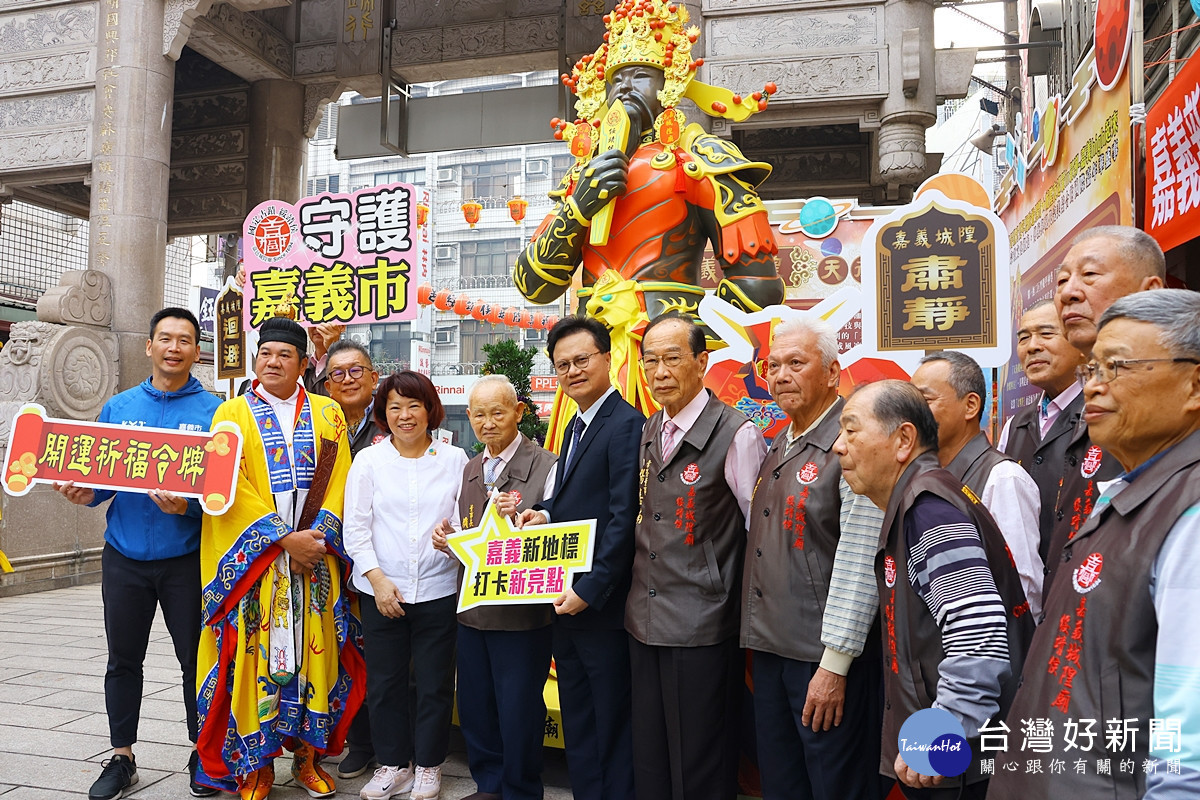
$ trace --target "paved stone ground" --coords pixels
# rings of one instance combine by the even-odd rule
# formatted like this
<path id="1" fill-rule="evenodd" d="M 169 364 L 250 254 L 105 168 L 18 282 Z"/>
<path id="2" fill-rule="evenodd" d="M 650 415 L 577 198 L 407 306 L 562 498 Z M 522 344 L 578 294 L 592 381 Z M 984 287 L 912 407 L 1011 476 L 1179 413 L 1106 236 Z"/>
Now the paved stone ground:
<path id="1" fill-rule="evenodd" d="M 84 798 L 110 752 L 103 694 L 103 677 L 107 658 L 99 585 L 91 585 L 0 599 L 0 799 L 5 800 L 39 800 Z M 138 744 L 134 747 L 140 781 L 126 797 L 166 800 L 188 798 L 186 768 L 189 754 L 178 663 L 160 614 L 153 629 L 144 671 L 145 682 Z M 460 735 L 455 731 L 451 755 L 444 767 L 442 800 L 458 800 L 476 790 L 467 768 Z M 571 800 L 562 751 L 546 749 L 546 800 Z M 280 781 L 271 795 L 272 800 L 307 800 L 308 794 L 291 783 L 290 759 L 280 758 L 276 766 Z M 370 777 L 370 772 L 358 778 L 338 781 L 338 798 L 353 798 Z"/>

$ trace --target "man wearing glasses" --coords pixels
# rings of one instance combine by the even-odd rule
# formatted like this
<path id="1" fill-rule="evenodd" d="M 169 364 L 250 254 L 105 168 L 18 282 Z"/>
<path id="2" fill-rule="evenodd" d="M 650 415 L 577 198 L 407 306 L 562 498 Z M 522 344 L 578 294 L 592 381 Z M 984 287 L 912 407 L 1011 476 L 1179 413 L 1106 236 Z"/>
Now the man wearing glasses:
<path id="1" fill-rule="evenodd" d="M 1163 288 L 1165 279 L 1165 258 L 1157 242 L 1145 232 L 1131 226 L 1101 226 L 1084 231 L 1074 240 L 1058 272 L 1054 299 L 1065 337 L 1086 358 L 1091 356 L 1100 316 L 1119 298 L 1138 292 Z M 1099 483 L 1113 478 L 1121 470 L 1113 457 L 1091 441 L 1085 425 L 1080 418 L 1075 424 L 1060 472 L 1052 480 L 1059 484 L 1053 509 L 1053 525 L 1044 558 L 1046 575 L 1042 596 L 1047 593 L 1062 564 L 1062 550 L 1067 541 L 1073 537 L 1092 510 L 1099 495 Z"/>
<path id="2" fill-rule="evenodd" d="M 703 379 L 708 360 L 702 328 L 674 312 L 653 319 L 643 334 L 642 361 L 653 398 L 663 407 L 646 422 L 639 448 L 640 508 L 636 523 L 632 583 L 626 606 L 625 625 L 630 637 L 633 712 L 634 780 L 638 797 L 660 800 L 732 800 L 735 796 L 744 659 L 738 643 L 740 625 L 739 604 L 748 512 L 758 472 L 767 450 L 756 425 L 704 388 Z"/>
<path id="3" fill-rule="evenodd" d="M 564 393 L 578 404 L 579 410 L 570 422 L 556 469 L 552 498 L 522 513 L 521 524 L 544 524 L 551 518 L 557 521 L 596 519 L 596 541 L 591 571 L 581 576 L 555 601 L 554 652 L 562 709 L 566 753 L 575 800 L 633 800 L 629 642 L 624 627 L 626 597 L 630 586 L 637 501 L 638 444 L 646 418 L 621 397 L 610 381 L 611 347 L 609 330 L 594 318 L 573 315 L 558 322 L 549 333 L 548 351 Z"/>
<path id="4" fill-rule="evenodd" d="M 1194 797 L 1200 788 L 1200 697 L 1194 689 L 1200 681 L 1200 617 L 1196 613 L 1196 576 L 1200 567 L 1200 293 L 1166 289 L 1152 293 L 1138 293 L 1114 302 L 1101 317 L 1092 360 L 1084 369 L 1084 419 L 1094 441 L 1119 461 L 1124 472 L 1104 488 L 1091 515 L 1063 550 L 1064 569 L 1045 600 L 1046 623 L 1037 629 L 1007 723 L 1014 730 L 1035 716 L 1068 735 L 1052 737 L 1052 751 L 1040 753 L 1043 759 L 1075 760 L 1086 749 L 1087 769 L 1056 774 L 997 770 L 988 798 L 1071 797 Z M 1107 773 L 1092 767 L 1097 759 L 1112 764 Z"/>
<path id="5" fill-rule="evenodd" d="M 329 347 L 324 365 L 325 378 L 323 382 L 327 395 L 339 405 L 346 420 L 352 460 L 362 450 L 383 437 L 373 421 L 373 400 L 379 377 L 366 348 L 353 340 L 338 339 Z M 346 737 L 347 753 L 337 767 L 337 776 L 343 778 L 353 778 L 364 773 L 375 758 L 365 697 L 363 704 L 353 720 Z"/>

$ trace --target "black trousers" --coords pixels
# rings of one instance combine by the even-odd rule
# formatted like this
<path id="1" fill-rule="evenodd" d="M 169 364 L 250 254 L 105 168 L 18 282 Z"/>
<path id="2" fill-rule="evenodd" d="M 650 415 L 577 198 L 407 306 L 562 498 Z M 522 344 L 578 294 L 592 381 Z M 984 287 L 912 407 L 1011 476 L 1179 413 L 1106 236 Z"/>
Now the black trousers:
<path id="1" fill-rule="evenodd" d="M 425 602 L 401 604 L 405 615 L 397 619 L 386 618 L 377 610 L 374 597 L 363 593 L 360 598 L 367 680 L 367 696 L 372 741 L 377 759 L 381 765 L 406 767 L 411 760 L 418 766 L 433 767 L 441 765 L 447 756 L 452 713 L 457 599 L 454 595 Z M 416 686 L 416 707 L 410 707 L 409 696 L 410 661 Z"/>
<path id="2" fill-rule="evenodd" d="M 501 795 L 506 800 L 541 800 L 544 795 L 542 774 L 546 711 L 543 694 L 551 660 L 553 629 L 550 625 L 527 631 L 480 630 L 459 624 L 458 629 L 459 654 L 458 703 L 460 727 L 466 742 L 469 768 L 479 791 Z"/>
<path id="3" fill-rule="evenodd" d="M 672 647 L 644 645 L 631 637 L 633 771 L 637 800 L 733 800 L 737 795 L 738 738 L 740 705 L 744 682 L 744 655 L 735 636 L 715 645 L 696 647 Z"/>
<path id="4" fill-rule="evenodd" d="M 563 719 L 566 757 L 575 800 L 633 800 L 634 791 L 632 771 L 631 694 L 628 634 L 622 629 L 578 629 L 556 622 L 554 626 L 554 652 Z"/>
<path id="5" fill-rule="evenodd" d="M 102 556 L 102 594 L 108 657 L 105 679 L 105 698 L 112 748 L 128 747 L 136 743 L 143 687 L 143 666 L 156 609 L 160 605 L 181 669 L 183 694 L 189 739 L 195 743 L 197 736 L 196 692 L 196 663 L 201 624 L 200 558 L 198 552 L 174 558 L 143 561 L 128 558 L 106 543 Z"/>
<path id="6" fill-rule="evenodd" d="M 847 676 L 842 724 L 817 733 L 802 724 L 802 716 L 810 681 L 820 664 L 800 661 L 757 650 L 753 654 L 754 702 L 757 750 L 764 800 L 879 800 L 884 782 L 871 766 L 879 763 L 882 725 L 882 685 L 880 657 L 855 659 Z"/>

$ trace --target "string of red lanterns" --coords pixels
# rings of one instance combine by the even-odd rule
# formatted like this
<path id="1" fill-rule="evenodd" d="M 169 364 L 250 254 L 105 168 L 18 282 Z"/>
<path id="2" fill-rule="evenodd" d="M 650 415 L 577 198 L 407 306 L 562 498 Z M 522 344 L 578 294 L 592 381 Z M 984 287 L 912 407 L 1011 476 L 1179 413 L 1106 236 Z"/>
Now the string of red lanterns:
<path id="1" fill-rule="evenodd" d="M 512 307 L 504 307 L 444 289 L 436 291 L 430 284 L 423 284 L 417 288 L 417 297 L 419 305 L 433 305 L 436 309 L 481 321 L 526 329 L 548 330 L 559 321 L 559 316 Z"/>

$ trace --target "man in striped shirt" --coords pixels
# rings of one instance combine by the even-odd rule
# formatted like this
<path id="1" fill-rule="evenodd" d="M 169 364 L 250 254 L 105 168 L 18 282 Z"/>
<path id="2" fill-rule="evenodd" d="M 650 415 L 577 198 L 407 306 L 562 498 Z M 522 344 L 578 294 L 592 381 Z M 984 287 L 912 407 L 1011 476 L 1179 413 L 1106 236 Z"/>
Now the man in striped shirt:
<path id="1" fill-rule="evenodd" d="M 886 511 L 875 569 L 883 617 L 885 703 L 881 771 L 899 779 L 908 798 L 983 798 L 987 787 L 979 764 L 979 732 L 988 720 L 1006 713 L 1034 626 L 1016 570 L 1005 551 L 1004 539 L 977 497 L 937 464 L 938 426 L 920 391 L 904 381 L 882 381 L 865 386 L 850 397 L 841 416 L 841 433 L 835 445 L 845 479 L 856 493 L 865 495 Z M 973 755 L 963 774 L 944 776 L 916 771 L 909 766 L 897 740 L 902 726 L 915 712 L 933 707 L 947 710 L 962 726 Z"/>

